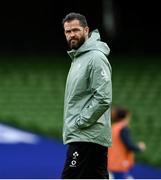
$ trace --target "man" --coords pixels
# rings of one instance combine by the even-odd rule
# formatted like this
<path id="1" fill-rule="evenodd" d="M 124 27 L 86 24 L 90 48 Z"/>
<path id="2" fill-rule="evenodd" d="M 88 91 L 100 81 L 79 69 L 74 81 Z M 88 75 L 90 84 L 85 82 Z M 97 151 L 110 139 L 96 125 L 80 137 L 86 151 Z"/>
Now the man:
<path id="1" fill-rule="evenodd" d="M 111 67 L 108 61 L 107 57 L 110 51 L 106 43 L 101 41 L 99 33 L 97 29 L 90 33 L 85 16 L 78 13 L 69 13 L 63 20 L 63 26 L 66 39 L 71 50 L 68 53 L 72 60 L 72 62 L 67 79 L 66 86 L 64 104 L 64 119 L 63 138 L 64 144 L 68 144 L 67 156 L 64 168 L 62 174 L 62 179 L 108 179 L 107 166 L 107 147 L 111 146 L 111 110 L 112 94 L 111 71 Z"/>
<path id="2" fill-rule="evenodd" d="M 108 164 L 108 168 L 111 173 L 112 177 L 115 179 L 134 179 L 133 174 L 132 176 L 131 170 L 135 163 L 135 153 L 139 152 L 143 152 L 145 150 L 146 146 L 144 142 L 140 142 L 136 143 L 133 140 L 131 133 L 130 127 L 129 127 L 131 119 L 132 113 L 127 109 L 123 107 L 113 107 L 112 112 L 112 134 L 113 144 L 111 148 L 110 146 L 108 153 L 109 153 Z"/>

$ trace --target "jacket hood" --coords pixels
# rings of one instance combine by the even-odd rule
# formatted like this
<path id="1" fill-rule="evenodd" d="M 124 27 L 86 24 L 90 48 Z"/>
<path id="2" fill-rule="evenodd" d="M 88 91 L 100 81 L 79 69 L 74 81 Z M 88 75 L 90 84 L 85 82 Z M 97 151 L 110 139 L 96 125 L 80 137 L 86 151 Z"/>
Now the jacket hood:
<path id="1" fill-rule="evenodd" d="M 72 49 L 71 51 L 67 51 L 67 52 L 71 58 L 72 59 L 77 56 L 78 56 L 83 53 L 93 50 L 97 50 L 102 52 L 103 53 L 107 56 L 109 55 L 110 51 L 110 50 L 107 44 L 106 43 L 101 41 L 100 34 L 98 30 L 99 29 L 96 29 L 92 31 L 89 35 L 89 37 L 80 48 L 76 50 Z"/>

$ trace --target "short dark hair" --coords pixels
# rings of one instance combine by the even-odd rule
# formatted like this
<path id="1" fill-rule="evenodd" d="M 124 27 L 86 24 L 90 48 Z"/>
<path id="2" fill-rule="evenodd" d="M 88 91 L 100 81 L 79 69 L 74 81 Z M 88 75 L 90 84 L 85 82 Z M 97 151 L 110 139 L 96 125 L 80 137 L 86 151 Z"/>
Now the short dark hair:
<path id="1" fill-rule="evenodd" d="M 72 12 L 68 14 L 67 14 L 63 20 L 62 19 L 62 23 L 63 27 L 65 22 L 69 22 L 73 20 L 79 20 L 81 26 L 83 27 L 87 27 L 88 26 L 87 21 L 85 16 L 79 13 Z"/>
<path id="2" fill-rule="evenodd" d="M 112 118 L 113 122 L 118 122 L 127 117 L 130 113 L 130 112 L 127 108 L 123 107 L 113 107 L 112 112 Z"/>

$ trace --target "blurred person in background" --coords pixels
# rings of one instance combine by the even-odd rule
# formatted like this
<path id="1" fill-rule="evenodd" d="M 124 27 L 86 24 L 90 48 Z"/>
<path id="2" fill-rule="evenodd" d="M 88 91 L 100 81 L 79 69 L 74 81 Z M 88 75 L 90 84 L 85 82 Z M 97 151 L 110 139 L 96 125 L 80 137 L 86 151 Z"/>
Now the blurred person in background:
<path id="1" fill-rule="evenodd" d="M 61 177 L 63 179 L 108 179 L 109 177 L 107 170 L 107 147 L 111 146 L 111 114 L 112 92 L 111 71 L 111 67 L 107 57 L 109 54 L 109 48 L 106 43 L 101 41 L 99 32 L 97 29 L 90 32 L 87 23 L 86 18 L 84 15 L 77 13 L 68 13 L 63 20 L 64 33 L 70 49 L 71 50 L 67 52 L 72 60 L 71 67 L 69 71 L 66 83 L 64 106 L 64 115 L 63 138 L 64 144 L 68 144 L 66 159 Z"/>
<path id="2" fill-rule="evenodd" d="M 133 166 L 135 162 L 134 152 L 140 152 L 144 151 L 146 147 L 144 142 L 140 142 L 136 143 L 132 140 L 132 136 L 130 132 L 129 124 L 131 119 L 131 112 L 127 109 L 123 107 L 115 107 L 113 108 L 112 109 L 112 145 L 108 150 L 108 166 L 110 173 L 111 177 L 115 179 L 134 179 L 130 171 Z"/>

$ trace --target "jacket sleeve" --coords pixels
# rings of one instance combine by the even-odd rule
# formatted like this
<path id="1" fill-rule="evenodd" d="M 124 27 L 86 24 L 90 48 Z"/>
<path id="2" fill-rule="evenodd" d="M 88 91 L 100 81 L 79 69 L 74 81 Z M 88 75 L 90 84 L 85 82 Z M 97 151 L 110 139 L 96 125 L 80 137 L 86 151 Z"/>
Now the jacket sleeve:
<path id="1" fill-rule="evenodd" d="M 80 128 L 86 128 L 92 126 L 103 114 L 111 105 L 112 99 L 112 91 L 111 72 L 111 67 L 106 57 L 105 56 L 101 56 L 101 57 L 96 56 L 94 57 L 93 57 L 91 65 L 90 78 L 89 83 L 90 81 L 91 93 L 91 97 L 87 104 L 86 105 L 82 110 L 80 113 L 80 115 L 76 122 L 77 126 Z"/>

